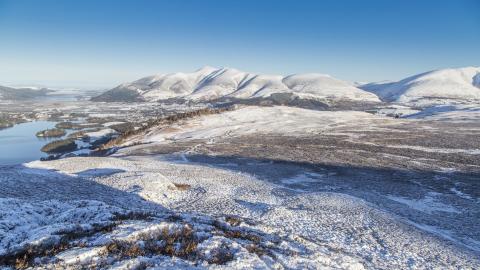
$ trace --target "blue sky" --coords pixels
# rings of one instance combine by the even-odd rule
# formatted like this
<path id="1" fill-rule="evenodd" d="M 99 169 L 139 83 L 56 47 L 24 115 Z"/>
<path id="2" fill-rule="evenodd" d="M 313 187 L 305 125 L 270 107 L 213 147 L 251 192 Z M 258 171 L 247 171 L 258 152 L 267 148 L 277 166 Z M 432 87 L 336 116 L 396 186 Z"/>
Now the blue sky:
<path id="1" fill-rule="evenodd" d="M 326 73 L 347 81 L 374 81 L 400 78 L 432 69 L 480 65 L 480 0 L 423 1 L 349 0 L 326 1 L 252 0 L 233 1 L 221 0 L 185 1 L 102 1 L 78 0 L 52 1 L 0 0 L 0 83 L 19 84 L 39 83 L 54 86 L 66 86 L 86 88 L 108 87 L 151 74 L 180 71 L 192 71 L 205 65 L 234 67 L 245 71 L 274 74 L 286 74 L 310 72 Z"/>

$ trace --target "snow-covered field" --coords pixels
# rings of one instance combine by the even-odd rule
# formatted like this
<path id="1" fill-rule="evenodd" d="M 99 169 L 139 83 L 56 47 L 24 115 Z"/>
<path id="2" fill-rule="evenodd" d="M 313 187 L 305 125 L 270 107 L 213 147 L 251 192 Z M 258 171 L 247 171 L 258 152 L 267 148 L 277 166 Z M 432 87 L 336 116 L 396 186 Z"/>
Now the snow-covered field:
<path id="1" fill-rule="evenodd" d="M 2 224 L 2 255 L 29 250 L 40 250 L 33 259 L 32 265 L 47 267 L 65 267 L 76 265 L 94 266 L 111 265 L 128 268 L 139 263 L 146 266 L 175 267 L 187 266 L 231 268 L 332 268 L 351 269 L 380 268 L 477 267 L 478 262 L 474 254 L 407 224 L 355 197 L 331 192 L 307 192 L 259 180 L 254 176 L 195 164 L 158 160 L 154 157 L 104 158 L 89 157 L 57 160 L 50 162 L 33 162 L 11 173 L 2 173 L 2 196 L 9 193 L 16 198 L 2 199 Z M 28 186 L 33 190 L 18 193 L 13 189 Z M 190 254 L 183 254 L 188 244 L 196 246 Z M 169 241 L 173 242 L 173 256 L 168 251 Z"/>
<path id="2" fill-rule="evenodd" d="M 233 174 L 220 170 L 210 170 L 201 166 L 181 165 L 147 159 L 137 161 L 112 158 L 75 158 L 46 163 L 35 162 L 11 172 L 2 173 L 2 195 L 12 192 L 11 188 L 31 186 L 30 194 L 19 194 L 16 198 L 2 199 L 1 215 L 2 243 L 1 254 L 8 264 L 8 257 L 17 254 L 28 254 L 25 262 L 36 267 L 97 267 L 110 265 L 128 270 L 137 265 L 164 267 L 205 267 L 210 266 L 222 268 L 309 268 L 323 266 L 341 268 L 362 269 L 361 258 L 320 246 L 299 236 L 261 224 L 256 218 L 259 214 L 254 205 L 260 201 L 271 202 L 278 199 L 267 195 L 274 187 L 246 176 Z M 238 184 L 244 184 L 245 188 L 262 193 L 253 202 L 249 191 L 243 196 L 235 195 Z M 213 193 L 195 203 L 197 195 Z M 227 202 L 229 206 L 222 210 L 215 208 Z M 169 171 L 178 175 L 162 174 L 165 169 Z M 288 214 L 282 205 L 279 210 Z M 183 206 L 196 207 L 196 211 Z M 181 214 L 184 210 L 194 214 Z M 187 189 L 179 184 L 188 185 Z M 117 191 L 109 193 L 112 188 Z"/>
<path id="3" fill-rule="evenodd" d="M 0 166 L 0 265 L 12 268 L 99 268 L 132 269 L 137 268 L 306 269 L 475 269 L 480 267 L 479 204 L 479 142 L 475 139 L 480 130 L 477 110 L 471 106 L 432 109 L 421 113 L 411 112 L 405 119 L 356 111 L 316 111 L 283 106 L 267 107 L 246 106 L 232 111 L 180 120 L 171 125 L 153 127 L 128 139 L 120 150 L 111 157 L 75 157 L 43 162 L 35 161 L 19 166 Z"/>
<path id="4" fill-rule="evenodd" d="M 269 107 L 255 107 L 249 106 L 240 108 L 234 111 L 212 116 L 204 116 L 191 120 L 187 120 L 187 124 L 181 123 L 167 127 L 169 128 L 160 127 L 151 131 L 145 136 L 141 136 L 142 142 L 161 142 L 165 140 L 173 141 L 185 139 L 191 140 L 200 139 L 208 139 L 213 140 L 216 138 L 230 136 L 250 135 L 273 134 L 313 135 L 319 132 L 326 132 L 333 127 L 352 124 L 362 119 L 362 121 L 392 121 L 387 118 L 380 118 L 365 112 L 345 111 L 317 111 L 283 106 Z"/>

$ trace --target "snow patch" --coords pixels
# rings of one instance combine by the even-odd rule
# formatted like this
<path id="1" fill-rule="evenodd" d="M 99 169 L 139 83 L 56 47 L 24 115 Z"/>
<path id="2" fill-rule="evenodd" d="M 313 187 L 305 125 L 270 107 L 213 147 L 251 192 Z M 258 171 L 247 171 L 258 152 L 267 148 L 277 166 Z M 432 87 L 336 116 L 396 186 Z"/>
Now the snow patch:
<path id="1" fill-rule="evenodd" d="M 417 200 L 408 198 L 389 195 L 387 198 L 394 201 L 404 204 L 413 209 L 427 213 L 439 212 L 456 213 L 461 213 L 461 211 L 451 205 L 447 205 L 441 202 L 436 198 L 439 194 L 431 192 L 433 193 L 430 193 L 422 199 Z"/>

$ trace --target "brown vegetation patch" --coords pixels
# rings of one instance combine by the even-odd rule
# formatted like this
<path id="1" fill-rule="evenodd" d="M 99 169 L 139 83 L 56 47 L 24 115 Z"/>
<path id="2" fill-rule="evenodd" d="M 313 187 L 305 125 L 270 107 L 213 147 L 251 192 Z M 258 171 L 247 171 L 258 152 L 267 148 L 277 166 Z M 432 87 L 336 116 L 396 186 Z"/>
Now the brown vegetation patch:
<path id="1" fill-rule="evenodd" d="M 255 243 L 260 243 L 261 239 L 261 237 L 257 235 L 252 233 L 248 233 L 243 231 L 237 230 L 223 230 L 225 237 L 232 238 L 243 239 L 248 240 Z"/>
<path id="2" fill-rule="evenodd" d="M 207 261 L 211 264 L 220 264 L 218 265 L 224 264 L 234 259 L 234 256 L 227 245 L 223 243 L 219 248 L 212 250 L 212 251 L 208 260 Z"/>
<path id="3" fill-rule="evenodd" d="M 124 213 L 120 213 L 116 214 L 113 220 L 117 221 L 132 220 L 152 220 L 153 216 L 149 213 L 147 212 L 143 212 L 131 211 L 133 212 Z"/>
<path id="4" fill-rule="evenodd" d="M 250 253 L 254 253 L 258 256 L 260 257 L 266 255 L 271 256 L 269 257 L 274 257 L 274 255 L 266 249 L 265 248 L 260 246 L 256 244 L 250 244 L 246 246 L 246 248 Z"/>
<path id="5" fill-rule="evenodd" d="M 220 234 L 228 238 L 239 239 L 246 240 L 251 242 L 244 247 L 251 253 L 253 253 L 260 257 L 265 255 L 274 258 L 276 257 L 272 250 L 272 243 L 266 245 L 265 241 L 262 241 L 262 235 L 252 231 L 244 230 L 237 228 L 228 227 L 228 225 L 221 223 L 217 221 L 213 225 L 219 230 Z M 225 218 L 227 222 L 231 226 L 238 226 L 243 221 L 239 218 L 230 216 Z M 269 239 L 274 243 L 279 243 L 279 239 Z"/>
<path id="6" fill-rule="evenodd" d="M 227 223 L 228 223 L 232 226 L 238 226 L 242 223 L 242 219 L 238 217 L 232 216 L 227 216 L 225 219 Z"/>
<path id="7" fill-rule="evenodd" d="M 168 227 L 165 227 L 160 234 L 153 236 L 146 233 L 139 236 L 139 238 L 142 242 L 141 247 L 138 243 L 121 240 L 116 240 L 109 244 L 106 249 L 107 253 L 106 255 L 114 255 L 123 258 L 132 258 L 142 256 L 162 255 L 179 257 L 185 259 L 194 260 L 197 256 L 197 250 L 198 240 L 191 225 L 187 224 L 180 229 L 171 232 Z"/>
<path id="8" fill-rule="evenodd" d="M 162 128 L 162 132 L 168 133 L 172 133 L 180 130 L 180 129 L 172 127 L 167 127 L 163 129 Z"/>
<path id="9" fill-rule="evenodd" d="M 116 124 L 110 126 L 108 127 L 122 134 L 129 131 L 130 130 L 135 129 L 135 125 L 132 123 L 127 122 L 127 123 Z"/>
<path id="10" fill-rule="evenodd" d="M 174 183 L 173 184 L 176 190 L 185 191 L 190 189 L 191 187 L 192 186 L 188 184 Z M 174 189 L 173 187 L 169 187 L 169 189 Z"/>
<path id="11" fill-rule="evenodd" d="M 23 249 L 8 255 L 0 257 L 0 266 L 14 267 L 16 269 L 25 269 L 34 266 L 34 259 L 38 257 L 50 257 L 68 249 L 75 247 L 80 247 L 84 245 L 84 243 L 72 243 L 73 240 L 92 235 L 96 233 L 104 233 L 111 232 L 118 223 L 111 223 L 103 226 L 97 225 L 91 230 L 87 230 L 87 231 L 80 229 L 74 231 L 62 232 L 57 232 L 62 236 L 58 242 L 52 244 L 32 245 L 25 246 Z"/>

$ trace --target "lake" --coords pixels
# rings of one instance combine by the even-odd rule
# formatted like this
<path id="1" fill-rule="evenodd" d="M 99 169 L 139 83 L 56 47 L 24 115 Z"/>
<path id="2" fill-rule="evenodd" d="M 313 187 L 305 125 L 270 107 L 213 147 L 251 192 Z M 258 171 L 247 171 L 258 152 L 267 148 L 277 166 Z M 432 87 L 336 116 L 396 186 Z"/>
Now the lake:
<path id="1" fill-rule="evenodd" d="M 40 159 L 42 157 L 46 157 L 47 155 L 40 151 L 41 147 L 50 141 L 55 140 L 54 138 L 48 139 L 42 138 L 38 138 L 35 136 L 36 132 L 54 127 L 56 123 L 47 121 L 35 121 L 33 122 L 19 124 L 7 129 L 0 130 L 0 165 L 13 165 Z"/>

